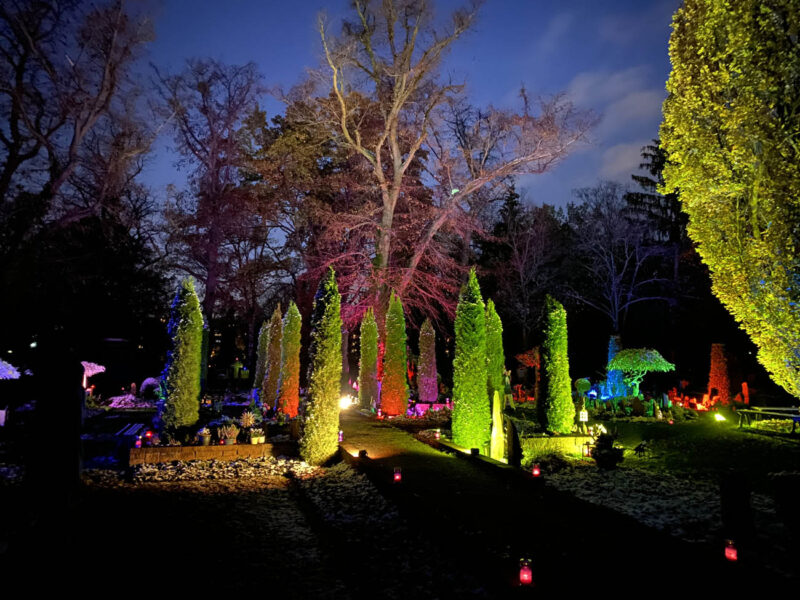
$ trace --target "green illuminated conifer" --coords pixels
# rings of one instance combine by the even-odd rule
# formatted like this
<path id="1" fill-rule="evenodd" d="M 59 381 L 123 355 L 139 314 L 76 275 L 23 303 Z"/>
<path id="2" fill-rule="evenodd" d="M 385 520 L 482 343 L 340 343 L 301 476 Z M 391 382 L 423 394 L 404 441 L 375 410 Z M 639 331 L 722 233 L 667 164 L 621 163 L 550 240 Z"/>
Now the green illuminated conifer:
<path id="1" fill-rule="evenodd" d="M 166 390 L 164 409 L 162 418 L 165 428 L 172 429 L 194 425 L 198 421 L 199 415 L 200 376 L 203 328 L 203 319 L 198 298 L 192 280 L 184 278 L 171 306 L 168 332 L 171 342 L 167 363 L 163 374 Z"/>
<path id="2" fill-rule="evenodd" d="M 340 381 L 342 368 L 342 325 L 340 313 L 341 300 L 337 285 L 333 268 L 329 268 L 320 282 L 315 298 L 311 319 L 311 332 L 309 376 L 309 398 L 304 421 L 304 429 L 300 444 L 301 457 L 310 464 L 317 465 L 323 464 L 334 456 L 338 447 Z"/>
<path id="3" fill-rule="evenodd" d="M 545 382 L 544 402 L 541 412 L 545 419 L 545 426 L 548 431 L 564 434 L 572 432 L 575 410 L 572 400 L 567 347 L 567 326 L 566 311 L 558 301 L 548 295 L 545 304 L 545 338 L 542 348 L 543 375 Z"/>
<path id="4" fill-rule="evenodd" d="M 404 415 L 407 409 L 408 398 L 406 336 L 405 320 L 402 304 L 399 298 L 392 291 L 386 316 L 385 325 L 386 344 L 383 359 L 383 377 L 381 389 L 381 409 L 387 415 Z"/>
<path id="5" fill-rule="evenodd" d="M 263 405 L 274 408 L 277 402 L 280 379 L 281 357 L 281 350 L 283 330 L 281 310 L 279 304 L 272 315 L 269 325 L 269 341 L 262 385 L 261 400 Z"/>
<path id="6" fill-rule="evenodd" d="M 474 267 L 470 273 L 468 282 L 462 287 L 456 312 L 455 329 L 455 352 L 453 366 L 453 401 L 452 430 L 454 442 L 461 447 L 482 449 L 490 440 L 491 416 L 491 409 L 487 385 L 486 342 L 486 325 L 485 308 Z"/>
<path id="7" fill-rule="evenodd" d="M 266 365 L 269 341 L 269 324 L 265 320 L 260 328 L 257 345 L 257 352 L 253 383 L 253 388 L 260 391 L 264 376 Z"/>
<path id="8" fill-rule="evenodd" d="M 429 319 L 426 319 L 420 329 L 419 340 L 419 368 L 417 377 L 419 403 L 435 403 L 438 398 L 438 384 L 436 358 L 436 336 L 435 331 Z"/>

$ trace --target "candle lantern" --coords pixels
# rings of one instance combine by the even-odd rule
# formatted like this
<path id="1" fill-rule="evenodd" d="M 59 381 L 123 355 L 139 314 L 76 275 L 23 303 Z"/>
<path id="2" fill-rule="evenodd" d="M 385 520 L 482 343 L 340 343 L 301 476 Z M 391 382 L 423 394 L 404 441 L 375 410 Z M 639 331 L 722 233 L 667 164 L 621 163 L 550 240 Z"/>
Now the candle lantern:
<path id="1" fill-rule="evenodd" d="M 588 422 L 588 410 L 584 409 L 579 412 L 579 421 L 583 423 Z"/>
<path id="2" fill-rule="evenodd" d="M 585 457 L 591 457 L 591 453 L 592 445 L 591 441 L 588 441 L 583 444 L 583 450 L 582 455 Z"/>
<path id="3" fill-rule="evenodd" d="M 342 442 L 343 440 L 343 431 L 341 430 L 339 430 L 338 435 L 338 442 Z"/>
<path id="4" fill-rule="evenodd" d="M 532 585 L 532 570 L 530 564 L 530 559 L 521 559 L 520 562 L 519 577 L 519 581 L 520 585 Z"/>
<path id="5" fill-rule="evenodd" d="M 724 553 L 727 560 L 731 562 L 735 562 L 738 561 L 738 552 L 733 540 L 727 540 Z"/>
<path id="6" fill-rule="evenodd" d="M 537 478 L 541 476 L 541 470 L 539 464 L 534 464 L 532 468 L 532 473 L 533 477 Z"/>
<path id="7" fill-rule="evenodd" d="M 399 467 L 394 467 L 393 481 L 397 483 L 401 482 L 402 478 L 401 468 Z"/>
<path id="8" fill-rule="evenodd" d="M 441 431 L 440 429 L 436 429 L 434 432 L 434 437 L 437 441 L 438 440 L 441 438 Z"/>
<path id="9" fill-rule="evenodd" d="M 137 436 L 137 438 L 135 442 L 135 448 L 141 448 L 142 446 L 142 438 L 141 436 Z"/>

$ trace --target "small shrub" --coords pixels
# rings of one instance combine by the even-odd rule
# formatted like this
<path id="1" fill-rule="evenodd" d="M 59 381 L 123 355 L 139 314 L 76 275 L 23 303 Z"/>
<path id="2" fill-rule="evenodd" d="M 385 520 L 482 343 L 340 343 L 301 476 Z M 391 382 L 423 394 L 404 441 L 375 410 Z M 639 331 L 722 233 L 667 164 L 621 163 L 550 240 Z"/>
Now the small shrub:
<path id="1" fill-rule="evenodd" d="M 616 439 L 615 435 L 608 433 L 602 433 L 597 437 L 594 448 L 592 448 L 591 455 L 599 468 L 608 470 L 616 468 L 617 464 L 623 460 L 624 452 L 623 448 L 614 446 Z"/>

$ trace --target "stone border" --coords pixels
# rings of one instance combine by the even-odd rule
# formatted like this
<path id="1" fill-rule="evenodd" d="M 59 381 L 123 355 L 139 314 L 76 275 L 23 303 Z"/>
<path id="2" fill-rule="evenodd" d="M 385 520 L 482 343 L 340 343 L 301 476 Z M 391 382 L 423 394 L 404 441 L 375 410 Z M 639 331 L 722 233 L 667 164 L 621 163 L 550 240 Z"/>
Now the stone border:
<path id="1" fill-rule="evenodd" d="M 215 460 L 233 461 L 243 459 L 260 458 L 270 456 L 296 456 L 298 452 L 297 443 L 292 441 L 282 441 L 273 443 L 200 446 L 160 446 L 137 448 L 130 448 L 128 458 L 128 465 L 166 463 L 174 461 Z"/>

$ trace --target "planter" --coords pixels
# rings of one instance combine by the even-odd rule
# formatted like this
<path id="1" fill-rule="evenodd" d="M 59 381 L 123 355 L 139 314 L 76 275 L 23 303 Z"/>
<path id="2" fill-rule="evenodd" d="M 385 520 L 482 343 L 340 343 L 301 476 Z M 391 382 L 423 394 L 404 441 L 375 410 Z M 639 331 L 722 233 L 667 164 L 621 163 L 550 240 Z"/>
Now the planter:
<path id="1" fill-rule="evenodd" d="M 250 443 L 253 445 L 260 444 L 264 444 L 266 440 L 266 436 L 255 436 L 250 438 Z"/>
<path id="2" fill-rule="evenodd" d="M 211 434 L 198 434 L 198 439 L 200 443 L 200 445 L 205 446 L 209 446 L 211 442 Z"/>
<path id="3" fill-rule="evenodd" d="M 226 445 L 233 445 L 237 443 L 235 438 L 227 438 L 223 440 L 223 444 Z"/>

